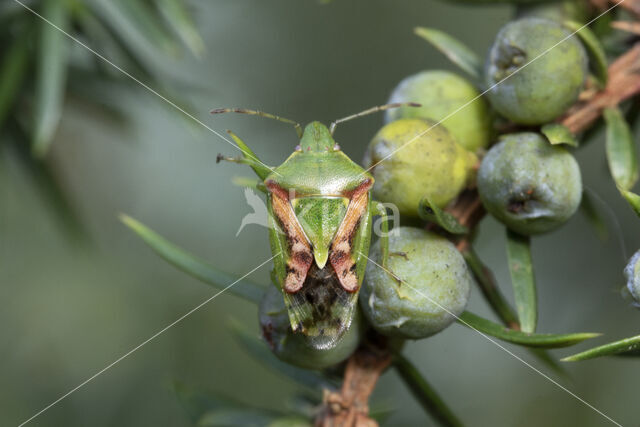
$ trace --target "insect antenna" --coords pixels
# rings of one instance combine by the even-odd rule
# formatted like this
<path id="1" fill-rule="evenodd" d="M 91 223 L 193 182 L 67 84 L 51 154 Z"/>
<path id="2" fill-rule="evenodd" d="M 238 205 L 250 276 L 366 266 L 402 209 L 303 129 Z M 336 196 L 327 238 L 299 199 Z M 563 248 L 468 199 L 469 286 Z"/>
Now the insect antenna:
<path id="1" fill-rule="evenodd" d="M 421 104 L 410 102 L 406 103 L 396 103 L 388 104 L 380 106 L 373 107 L 358 113 L 339 119 L 331 123 L 329 131 L 333 135 L 336 127 L 338 124 L 374 113 L 405 106 L 414 107 L 421 107 Z"/>
<path id="2" fill-rule="evenodd" d="M 219 108 L 211 111 L 211 114 L 216 114 L 227 113 L 231 112 L 251 115 L 255 115 L 275 120 L 293 125 L 299 138 L 303 137 L 302 136 L 302 128 L 300 124 L 292 120 L 285 118 L 272 114 L 260 111 L 240 108 Z"/>

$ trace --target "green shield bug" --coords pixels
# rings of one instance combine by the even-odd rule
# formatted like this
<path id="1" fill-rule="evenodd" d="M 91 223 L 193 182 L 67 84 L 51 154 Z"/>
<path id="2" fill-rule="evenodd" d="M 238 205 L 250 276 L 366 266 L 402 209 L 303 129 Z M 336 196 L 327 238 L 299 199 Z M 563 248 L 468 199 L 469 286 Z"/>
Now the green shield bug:
<path id="1" fill-rule="evenodd" d="M 382 205 L 372 200 L 371 195 L 374 179 L 369 173 L 343 153 L 333 138 L 333 133 L 338 123 L 379 111 L 406 105 L 420 106 L 414 103 L 379 106 L 333 122 L 329 128 L 316 120 L 304 128 L 294 121 L 263 112 L 243 109 L 215 109 L 214 114 L 232 112 L 256 115 L 277 120 L 294 125 L 299 137 L 299 145 L 284 163 L 274 169 L 266 166 L 244 142 L 229 130 L 228 132 L 243 153 L 239 158 L 218 157 L 218 161 L 223 160 L 250 165 L 260 180 L 256 188 L 266 193 L 269 218 L 269 234 L 271 250 L 274 255 L 274 280 L 281 289 L 293 331 L 305 334 L 311 346 L 320 349 L 332 348 L 350 326 L 357 304 L 358 293 L 364 275 L 371 237 L 371 226 L 374 207 L 382 217 L 382 238 L 386 239 L 386 211 Z"/>

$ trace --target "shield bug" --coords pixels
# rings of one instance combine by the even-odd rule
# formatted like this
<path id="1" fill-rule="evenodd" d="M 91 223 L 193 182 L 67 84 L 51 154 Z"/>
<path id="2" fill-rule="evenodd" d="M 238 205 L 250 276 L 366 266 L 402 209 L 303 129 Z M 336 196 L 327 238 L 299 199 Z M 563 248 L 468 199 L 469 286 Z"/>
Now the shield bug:
<path id="1" fill-rule="evenodd" d="M 371 226 L 374 207 L 382 217 L 383 240 L 386 235 L 386 214 L 383 206 L 372 200 L 371 191 L 374 181 L 372 175 L 350 159 L 333 139 L 336 124 L 375 112 L 406 105 L 419 106 L 412 103 L 379 106 L 333 122 L 329 128 L 316 120 L 303 128 L 294 121 L 263 112 L 243 109 L 215 109 L 214 114 L 232 112 L 256 115 L 277 120 L 294 125 L 300 142 L 286 161 L 276 168 L 267 167 L 244 142 L 232 132 L 228 132 L 243 153 L 239 158 L 218 157 L 218 161 L 223 160 L 250 165 L 259 179 L 257 189 L 266 193 L 269 218 L 269 233 L 271 250 L 275 257 L 272 277 L 282 291 L 292 330 L 306 335 L 311 346 L 322 349 L 333 347 L 350 326 L 357 304 L 358 293 L 364 275 L 371 237 Z"/>

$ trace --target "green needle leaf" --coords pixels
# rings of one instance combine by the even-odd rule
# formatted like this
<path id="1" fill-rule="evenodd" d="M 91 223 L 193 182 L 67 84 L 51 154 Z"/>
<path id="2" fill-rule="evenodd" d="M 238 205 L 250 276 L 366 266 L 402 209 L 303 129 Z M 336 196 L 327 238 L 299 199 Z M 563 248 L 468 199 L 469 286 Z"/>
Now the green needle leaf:
<path id="1" fill-rule="evenodd" d="M 430 43 L 456 65 L 476 79 L 480 79 L 482 74 L 482 62 L 473 51 L 461 42 L 447 34 L 441 31 L 435 29 L 423 27 L 418 27 L 414 29 L 414 33 Z"/>
<path id="2" fill-rule="evenodd" d="M 634 139 L 630 129 L 624 117 L 618 108 L 608 108 L 604 110 L 604 116 L 606 124 L 606 150 L 609 167 L 611 174 L 615 181 L 617 186 L 623 190 L 630 190 L 637 181 L 639 175 L 636 149 Z"/>
<path id="3" fill-rule="evenodd" d="M 603 241 L 608 240 L 609 233 L 605 222 L 602 216 L 595 206 L 592 198 L 587 191 L 584 191 L 582 195 L 581 203 L 580 207 L 581 211 L 585 216 L 595 231 L 597 236 Z"/>
<path id="4" fill-rule="evenodd" d="M 604 48 L 597 37 L 590 28 L 574 21 L 565 21 L 563 25 L 572 31 L 576 31 L 586 49 L 589 56 L 591 69 L 593 69 L 594 75 L 601 87 L 605 87 L 608 79 L 608 65 Z"/>
<path id="5" fill-rule="evenodd" d="M 630 205 L 636 214 L 640 217 L 640 196 L 632 192 L 620 189 L 620 192 Z"/>
<path id="6" fill-rule="evenodd" d="M 508 260 L 514 294 L 514 297 L 522 331 L 527 333 L 531 333 L 535 332 L 537 320 L 537 303 L 536 288 L 531 257 L 530 246 L 530 238 L 519 235 L 511 231 L 507 231 L 507 250 Z"/>
<path id="7" fill-rule="evenodd" d="M 418 211 L 418 215 L 424 220 L 435 223 L 447 231 L 453 234 L 464 234 L 468 233 L 468 228 L 460 224 L 454 216 L 449 213 L 442 210 L 436 205 L 432 203 L 428 196 L 424 196 L 419 203 Z"/>
<path id="8" fill-rule="evenodd" d="M 152 12 L 144 2 L 127 0 L 87 0 L 87 3 L 98 19 L 106 24 L 111 32 L 116 36 L 125 50 L 134 53 L 133 57 L 136 61 L 145 65 L 145 70 L 155 74 L 159 53 L 164 53 L 175 57 L 178 53 L 178 48 L 175 42 L 160 24 Z"/>
<path id="9" fill-rule="evenodd" d="M 199 390 L 194 389 L 180 382 L 175 381 L 174 388 L 178 400 L 188 414 L 193 425 L 200 426 L 258 425 L 266 425 L 274 419 L 282 416 L 282 413 L 259 408 L 248 405 L 217 393 Z"/>
<path id="10" fill-rule="evenodd" d="M 399 354 L 394 357 L 394 366 L 401 378 L 410 390 L 414 396 L 428 413 L 432 416 L 443 426 L 455 427 L 464 425 L 460 421 L 413 364 L 403 356 Z"/>
<path id="11" fill-rule="evenodd" d="M 605 356 L 626 355 L 638 356 L 640 349 L 640 335 L 613 342 L 600 346 L 560 359 L 565 362 L 572 362 L 586 360 Z"/>
<path id="12" fill-rule="evenodd" d="M 28 44 L 30 37 L 22 33 L 10 46 L 8 51 L 2 59 L 0 71 L 0 129 L 2 126 L 3 122 L 14 103 L 24 80 L 29 57 Z"/>
<path id="13" fill-rule="evenodd" d="M 233 321 L 231 325 L 234 336 L 243 349 L 255 359 L 270 368 L 292 379 L 297 383 L 314 391 L 322 389 L 335 389 L 336 385 L 317 372 L 302 369 L 281 361 L 268 349 L 266 344 L 250 333 L 238 323 Z"/>
<path id="14" fill-rule="evenodd" d="M 120 8 L 122 14 L 131 26 L 135 30 L 151 44 L 169 55 L 178 55 L 178 48 L 176 44 L 162 25 L 146 2 L 141 1 L 121 0 L 108 0 L 115 5 L 115 7 Z"/>
<path id="15" fill-rule="evenodd" d="M 197 390 L 179 381 L 175 381 L 173 387 L 177 397 L 178 402 L 181 404 L 191 420 L 194 424 L 205 413 L 212 410 L 228 407 L 234 408 L 239 406 L 240 403 L 230 398 L 207 391 Z"/>
<path id="16" fill-rule="evenodd" d="M 47 22 L 40 20 L 40 38 L 38 47 L 35 98 L 35 106 L 32 141 L 32 149 L 35 156 L 42 158 L 47 152 L 56 130 L 62 114 L 67 68 L 68 43 L 67 36 Z M 66 2 L 58 0 L 44 0 L 42 6 L 42 16 L 50 21 L 62 30 L 67 31 L 69 26 L 68 7 Z"/>
<path id="17" fill-rule="evenodd" d="M 66 237 L 70 238 L 73 243 L 83 245 L 91 242 L 88 232 L 80 216 L 52 167 L 47 160 L 41 161 L 34 158 L 25 142 L 29 137 L 17 127 L 10 140 L 4 140 L 12 150 L 14 155 L 13 159 L 22 167 L 29 178 L 38 197 L 46 203 L 50 213 L 64 230 Z"/>
<path id="18" fill-rule="evenodd" d="M 482 262 L 472 248 L 470 248 L 462 253 L 479 286 L 485 298 L 495 313 L 507 328 L 516 330 L 520 329 L 519 321 L 509 303 L 500 291 L 493 274 Z M 559 373 L 564 373 L 557 361 L 550 356 L 545 350 L 541 349 L 530 348 L 529 350 L 533 355 L 550 368 Z"/>
<path id="19" fill-rule="evenodd" d="M 600 336 L 602 334 L 594 333 L 551 334 L 545 334 L 527 333 L 509 329 L 467 311 L 465 311 L 459 317 L 459 323 L 483 333 L 511 343 L 528 347 L 541 348 L 558 348 L 571 346 L 588 339 Z"/>
<path id="20" fill-rule="evenodd" d="M 482 291 L 483 295 L 495 313 L 501 320 L 506 325 L 513 329 L 520 327 L 518 319 L 509 305 L 506 299 L 502 294 L 495 281 L 495 278 L 492 273 L 482 262 L 472 248 L 464 251 L 463 255 L 469 267 Z"/>
<path id="21" fill-rule="evenodd" d="M 119 219 L 140 237 L 148 245 L 159 255 L 179 269 L 208 284 L 212 285 L 218 289 L 223 289 L 238 279 L 230 275 L 219 271 L 215 269 L 200 259 L 190 254 L 183 249 L 173 244 L 143 224 L 132 218 L 126 215 L 122 214 Z M 227 290 L 233 294 L 246 300 L 258 304 L 264 292 L 263 287 L 254 283 L 245 280 L 241 280 Z"/>
<path id="22" fill-rule="evenodd" d="M 571 132 L 567 127 L 561 124 L 557 123 L 550 123 L 541 127 L 541 131 L 547 138 L 552 145 L 563 144 L 575 147 L 578 147 L 579 144 L 577 140 Z"/>
<path id="23" fill-rule="evenodd" d="M 202 57 L 205 51 L 205 45 L 195 25 L 182 0 L 158 0 L 156 4 L 164 18 L 183 42 L 192 52 L 198 58 Z"/>
<path id="24" fill-rule="evenodd" d="M 249 407 L 242 407 L 238 408 L 222 408 L 211 411 L 205 414 L 194 424 L 198 427 L 217 427 L 240 426 L 267 426 L 276 419 L 279 415 L 274 415 L 265 411 Z"/>

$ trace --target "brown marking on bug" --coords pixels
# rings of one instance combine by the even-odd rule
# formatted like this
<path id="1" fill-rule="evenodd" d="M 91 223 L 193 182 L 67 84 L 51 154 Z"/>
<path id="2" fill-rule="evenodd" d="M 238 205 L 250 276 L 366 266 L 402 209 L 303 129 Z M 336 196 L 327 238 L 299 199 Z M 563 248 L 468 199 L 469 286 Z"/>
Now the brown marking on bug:
<path id="1" fill-rule="evenodd" d="M 276 182 L 270 179 L 269 179 L 265 181 L 265 185 L 269 192 L 273 194 L 277 194 L 280 198 L 286 201 L 290 200 L 289 199 L 289 195 L 288 191 L 279 186 Z"/>
<path id="2" fill-rule="evenodd" d="M 313 262 L 313 256 L 311 247 L 296 217 L 292 207 L 288 200 L 288 193 L 274 183 L 270 181 L 266 183 L 271 195 L 271 200 L 273 211 L 281 226 L 286 237 L 288 253 L 288 257 L 285 269 L 286 275 L 283 287 L 286 292 L 291 293 L 298 292 L 302 287 L 304 283 L 308 272 Z"/>
<path id="3" fill-rule="evenodd" d="M 356 292 L 359 287 L 358 278 L 356 274 L 356 267 L 355 259 L 350 255 L 352 254 L 353 240 L 363 216 L 366 215 L 369 199 L 369 190 L 373 183 L 371 179 L 368 179 L 350 193 L 350 201 L 347 211 L 330 247 L 329 260 L 344 290 L 348 292 Z"/>
<path id="4" fill-rule="evenodd" d="M 374 179 L 370 178 L 365 179 L 365 180 L 352 190 L 343 192 L 342 196 L 351 200 L 361 196 L 363 193 L 367 193 L 373 185 L 373 180 Z"/>

